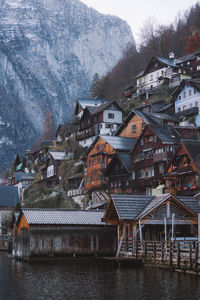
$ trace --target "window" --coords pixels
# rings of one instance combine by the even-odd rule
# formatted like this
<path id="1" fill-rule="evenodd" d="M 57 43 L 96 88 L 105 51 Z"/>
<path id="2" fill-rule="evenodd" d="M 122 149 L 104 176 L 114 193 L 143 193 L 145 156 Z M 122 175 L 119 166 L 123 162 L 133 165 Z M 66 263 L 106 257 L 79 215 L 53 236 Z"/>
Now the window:
<path id="1" fill-rule="evenodd" d="M 194 94 L 196 94 L 196 89 L 194 87 Z"/>
<path id="2" fill-rule="evenodd" d="M 193 95 L 192 94 L 192 90 L 189 90 L 189 96 Z"/>
<path id="3" fill-rule="evenodd" d="M 133 170 L 132 175 L 132 180 L 135 180 L 135 172 Z"/>
<path id="4" fill-rule="evenodd" d="M 195 102 L 195 107 L 198 107 L 198 101 Z"/>
<path id="5" fill-rule="evenodd" d="M 132 125 L 132 133 L 135 133 L 136 131 L 136 125 Z"/>
<path id="6" fill-rule="evenodd" d="M 142 129 L 144 129 L 146 125 L 147 124 L 143 122 L 142 125 Z"/>
<path id="7" fill-rule="evenodd" d="M 89 184 L 89 176 L 86 176 L 85 179 L 86 184 Z"/>
<path id="8" fill-rule="evenodd" d="M 140 145 L 144 145 L 144 140 L 142 138 L 140 143 L 142 144 Z"/>
<path id="9" fill-rule="evenodd" d="M 189 62 L 188 60 L 187 65 L 190 65 L 190 61 Z"/>
<path id="10" fill-rule="evenodd" d="M 197 70 L 200 70 L 200 65 L 198 65 L 197 68 Z"/>
<path id="11" fill-rule="evenodd" d="M 183 108 L 183 110 L 186 110 L 186 105 L 184 105 Z"/>
<path id="12" fill-rule="evenodd" d="M 193 106 L 192 102 L 191 104 L 190 102 L 190 108 L 194 107 Z"/>
<path id="13" fill-rule="evenodd" d="M 150 136 L 149 138 L 149 142 L 152 142 L 153 140 L 153 136 Z"/>
<path id="14" fill-rule="evenodd" d="M 183 98 L 186 98 L 186 92 L 183 93 Z"/>
<path id="15" fill-rule="evenodd" d="M 103 126 L 103 124 L 100 124 L 99 127 L 101 130 Z"/>
<path id="16" fill-rule="evenodd" d="M 178 107 L 178 112 L 182 111 L 181 110 L 181 107 Z"/>
<path id="17" fill-rule="evenodd" d="M 110 119 L 114 119 L 114 113 L 108 113 L 108 118 Z"/>
<path id="18" fill-rule="evenodd" d="M 179 100 L 181 100 L 181 95 L 179 95 Z"/>

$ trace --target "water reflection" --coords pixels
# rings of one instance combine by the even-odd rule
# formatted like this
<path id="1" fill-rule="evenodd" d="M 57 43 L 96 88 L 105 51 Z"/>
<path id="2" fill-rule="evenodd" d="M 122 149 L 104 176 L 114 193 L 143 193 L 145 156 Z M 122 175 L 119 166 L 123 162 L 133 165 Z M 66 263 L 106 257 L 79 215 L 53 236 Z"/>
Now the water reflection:
<path id="1" fill-rule="evenodd" d="M 2 252 L 0 255 L 0 299 L 9 300 L 44 300 L 87 299 L 107 300 L 151 299 L 155 300 L 159 299 L 168 299 L 173 300 L 178 299 L 185 300 L 191 299 L 193 300 L 200 299 L 200 277 L 192 275 L 186 275 L 165 270 L 160 270 L 148 268 L 128 269 L 116 269 L 98 265 L 89 265 L 77 263 L 70 264 L 61 262 L 28 264 L 14 261 L 10 259 Z"/>

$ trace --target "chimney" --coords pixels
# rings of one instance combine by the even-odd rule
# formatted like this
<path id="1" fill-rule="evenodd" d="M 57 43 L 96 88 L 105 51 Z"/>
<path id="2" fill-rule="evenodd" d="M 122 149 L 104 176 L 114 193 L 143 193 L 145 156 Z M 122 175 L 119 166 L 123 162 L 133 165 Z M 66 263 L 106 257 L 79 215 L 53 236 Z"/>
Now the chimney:
<path id="1" fill-rule="evenodd" d="M 170 59 L 174 59 L 175 57 L 174 52 L 170 52 L 168 55 Z"/>

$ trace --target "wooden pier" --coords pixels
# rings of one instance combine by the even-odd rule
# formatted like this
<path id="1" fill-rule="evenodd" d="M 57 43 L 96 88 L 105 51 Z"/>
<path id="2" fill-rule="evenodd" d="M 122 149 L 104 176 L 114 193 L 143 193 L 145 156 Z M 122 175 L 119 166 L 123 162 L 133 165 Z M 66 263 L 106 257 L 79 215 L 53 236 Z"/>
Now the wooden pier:
<path id="1" fill-rule="evenodd" d="M 144 264 L 149 265 L 147 264 L 154 265 L 168 267 L 182 271 L 192 271 L 200 274 L 200 243 L 191 241 L 177 241 L 161 242 L 145 241 L 141 242 L 137 241 L 127 241 L 122 247 L 120 253 L 120 257 L 125 257 L 137 260 L 142 260 Z"/>

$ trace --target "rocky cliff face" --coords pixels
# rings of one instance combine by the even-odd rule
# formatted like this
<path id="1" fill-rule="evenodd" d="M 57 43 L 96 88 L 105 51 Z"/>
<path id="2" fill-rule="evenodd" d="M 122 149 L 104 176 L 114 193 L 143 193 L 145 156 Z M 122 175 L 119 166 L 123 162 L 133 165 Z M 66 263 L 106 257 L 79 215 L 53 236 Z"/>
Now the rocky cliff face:
<path id="1" fill-rule="evenodd" d="M 9 162 L 16 152 L 24 151 L 33 144 L 36 137 L 42 133 L 45 110 L 49 109 L 53 114 L 56 124 L 65 121 L 72 112 L 72 108 L 77 97 L 87 96 L 92 77 L 96 72 L 102 75 L 115 65 L 128 43 L 134 43 L 129 26 L 123 21 L 116 17 L 103 15 L 94 10 L 77 0 L 0 0 L 0 168 L 4 164 Z"/>

